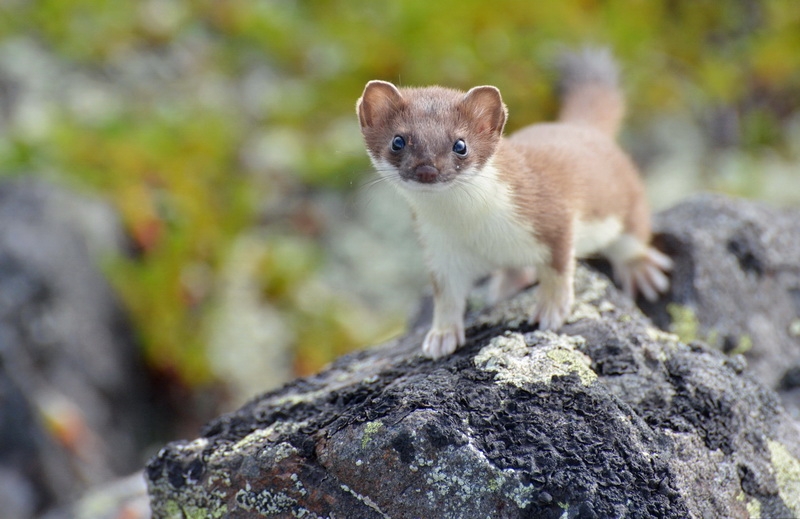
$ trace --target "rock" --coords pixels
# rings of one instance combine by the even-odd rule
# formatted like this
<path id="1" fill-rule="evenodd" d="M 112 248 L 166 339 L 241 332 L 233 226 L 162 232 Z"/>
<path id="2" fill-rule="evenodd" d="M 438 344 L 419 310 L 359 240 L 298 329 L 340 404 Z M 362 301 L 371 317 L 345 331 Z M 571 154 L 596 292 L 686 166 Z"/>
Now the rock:
<path id="1" fill-rule="evenodd" d="M 3 517 L 24 519 L 68 504 L 90 486 L 130 472 L 141 466 L 140 451 L 163 420 L 149 403 L 151 394 L 137 344 L 119 303 L 96 264 L 98 256 L 121 247 L 121 226 L 107 205 L 39 182 L 6 181 L 0 185 L 0 507 Z"/>
<path id="2" fill-rule="evenodd" d="M 796 420 L 800 418 L 800 210 L 780 210 L 762 204 L 715 195 L 699 195 L 657 215 L 654 225 L 661 245 L 675 260 L 670 294 L 653 305 L 641 300 L 640 305 L 658 327 L 675 332 L 685 341 L 700 340 L 730 355 L 744 354 L 751 372 L 765 384 L 781 393 L 785 405 Z"/>
<path id="3" fill-rule="evenodd" d="M 535 332 L 524 319 L 536 289 L 469 317 L 468 345 L 449 357 L 435 362 L 419 355 L 424 326 L 390 343 L 343 357 L 318 375 L 295 381 L 209 423 L 198 439 L 168 444 L 149 463 L 146 470 L 153 517 L 251 517 L 456 518 L 753 517 L 776 518 L 800 517 L 800 436 L 797 425 L 784 412 L 776 395 L 743 372 L 746 363 L 697 343 L 686 344 L 656 328 L 601 275 L 580 266 L 576 282 L 578 304 L 561 334 Z"/>

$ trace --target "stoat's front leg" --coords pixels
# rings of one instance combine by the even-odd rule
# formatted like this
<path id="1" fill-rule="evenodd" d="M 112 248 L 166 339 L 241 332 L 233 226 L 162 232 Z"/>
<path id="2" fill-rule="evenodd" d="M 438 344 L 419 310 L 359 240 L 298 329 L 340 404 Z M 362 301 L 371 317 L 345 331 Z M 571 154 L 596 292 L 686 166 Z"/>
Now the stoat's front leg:
<path id="1" fill-rule="evenodd" d="M 550 267 L 539 267 L 539 285 L 537 291 L 537 297 L 530 319 L 532 323 L 539 323 L 539 329 L 555 331 L 562 326 L 571 312 L 574 299 L 574 289 L 573 285 L 574 273 L 574 263 L 564 271 L 560 272 Z"/>
<path id="2" fill-rule="evenodd" d="M 465 343 L 465 337 L 464 316 L 467 297 L 476 277 L 475 273 L 462 268 L 455 262 L 447 262 L 447 264 L 433 265 L 431 275 L 434 292 L 434 313 L 432 326 L 424 339 L 422 347 L 424 355 L 433 359 L 437 359 L 451 354 L 459 347 Z"/>
<path id="3" fill-rule="evenodd" d="M 537 290 L 537 299 L 531 314 L 531 322 L 538 323 L 541 330 L 556 330 L 562 326 L 571 312 L 574 299 L 574 289 L 575 253 L 571 229 L 565 227 L 562 232 L 558 233 L 556 238 L 550 245 L 550 260 L 548 264 L 536 267 L 539 280 L 539 286 Z"/>

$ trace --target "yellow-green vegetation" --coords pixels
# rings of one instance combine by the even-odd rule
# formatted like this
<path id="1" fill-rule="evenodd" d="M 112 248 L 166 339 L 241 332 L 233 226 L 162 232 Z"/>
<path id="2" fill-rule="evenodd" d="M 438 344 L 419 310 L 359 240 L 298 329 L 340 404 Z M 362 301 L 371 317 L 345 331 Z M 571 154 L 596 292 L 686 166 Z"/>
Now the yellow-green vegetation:
<path id="1" fill-rule="evenodd" d="M 43 108 L 12 117 L 0 135 L 0 172 L 6 175 L 37 174 L 104 196 L 119 209 L 139 253 L 134 259 L 114 260 L 108 268 L 132 315 L 152 363 L 193 385 L 210 379 L 210 370 L 203 350 L 209 334 L 207 317 L 216 304 L 223 265 L 236 238 L 248 229 L 266 224 L 272 252 L 263 261 L 262 296 L 292 324 L 298 373 L 312 371 L 343 351 L 365 344 L 397 322 L 391 319 L 370 338 L 354 323 L 384 319 L 377 309 L 337 293 L 313 299 L 298 295 L 320 271 L 325 252 L 317 240 L 325 227 L 297 202 L 310 193 L 345 191 L 369 171 L 353 115 L 353 105 L 367 79 L 380 78 L 407 85 L 437 83 L 464 88 L 477 84 L 498 84 L 513 112 L 509 128 L 555 113 L 551 66 L 559 47 L 591 43 L 612 45 L 624 68 L 634 124 L 671 111 L 732 107 L 738 118 L 743 148 L 759 151 L 763 145 L 788 152 L 783 128 L 796 106 L 800 80 L 796 49 L 800 48 L 800 3 L 783 0 L 752 2 L 699 2 L 692 0 L 530 2 L 526 0 L 376 2 L 369 0 L 292 1 L 82 0 L 6 1 L 0 9 L 0 50 L 25 40 L 54 60 L 67 94 L 54 100 L 43 95 Z M 67 80 L 76 73 L 92 80 L 76 88 Z M 91 96 L 93 80 L 105 95 Z"/>

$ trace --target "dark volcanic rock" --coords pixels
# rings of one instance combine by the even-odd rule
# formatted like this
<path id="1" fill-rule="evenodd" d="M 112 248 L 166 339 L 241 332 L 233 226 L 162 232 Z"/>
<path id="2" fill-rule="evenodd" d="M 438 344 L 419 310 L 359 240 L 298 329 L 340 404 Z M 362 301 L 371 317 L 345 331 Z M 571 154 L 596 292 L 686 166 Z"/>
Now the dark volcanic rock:
<path id="1" fill-rule="evenodd" d="M 557 334 L 534 331 L 525 323 L 525 312 L 535 295 L 535 289 L 471 318 L 467 346 L 450 357 L 435 362 L 419 356 L 422 328 L 397 341 L 341 358 L 323 373 L 292 383 L 210 423 L 197 440 L 168 444 L 147 466 L 154 517 L 245 517 L 452 518 L 761 517 L 784 518 L 800 516 L 800 438 L 796 424 L 784 413 L 775 394 L 741 372 L 745 363 L 699 344 L 688 345 L 652 326 L 605 278 L 580 267 L 577 281 L 578 301 L 569 323 Z"/>
<path id="2" fill-rule="evenodd" d="M 768 386 L 781 392 L 786 406 L 795 419 L 800 419 L 800 210 L 780 210 L 761 204 L 714 195 L 699 195 L 657 215 L 655 225 L 662 247 L 676 260 L 670 295 L 655 304 L 641 303 L 643 309 L 660 328 L 676 331 L 684 341 L 701 340 L 728 354 L 744 353 L 751 373 Z"/>

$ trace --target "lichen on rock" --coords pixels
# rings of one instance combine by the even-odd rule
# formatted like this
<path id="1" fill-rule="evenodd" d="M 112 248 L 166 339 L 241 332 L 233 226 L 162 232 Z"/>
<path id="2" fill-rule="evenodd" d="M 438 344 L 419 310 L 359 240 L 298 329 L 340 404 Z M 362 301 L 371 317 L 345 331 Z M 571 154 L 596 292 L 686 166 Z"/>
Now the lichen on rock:
<path id="1" fill-rule="evenodd" d="M 493 338 L 474 358 L 475 365 L 482 369 L 496 373 L 496 381 L 522 387 L 526 384 L 543 383 L 547 384 L 555 376 L 565 376 L 571 373 L 577 374 L 583 384 L 588 385 L 598 377 L 590 368 L 591 360 L 575 347 L 584 341 L 579 337 L 537 331 L 524 336 L 518 333 L 511 333 Z"/>
<path id="2" fill-rule="evenodd" d="M 772 464 L 774 468 L 780 496 L 786 505 L 787 508 L 791 510 L 795 517 L 800 517 L 800 460 L 791 453 L 785 446 L 778 442 L 774 441 L 768 441 L 768 445 Z"/>

